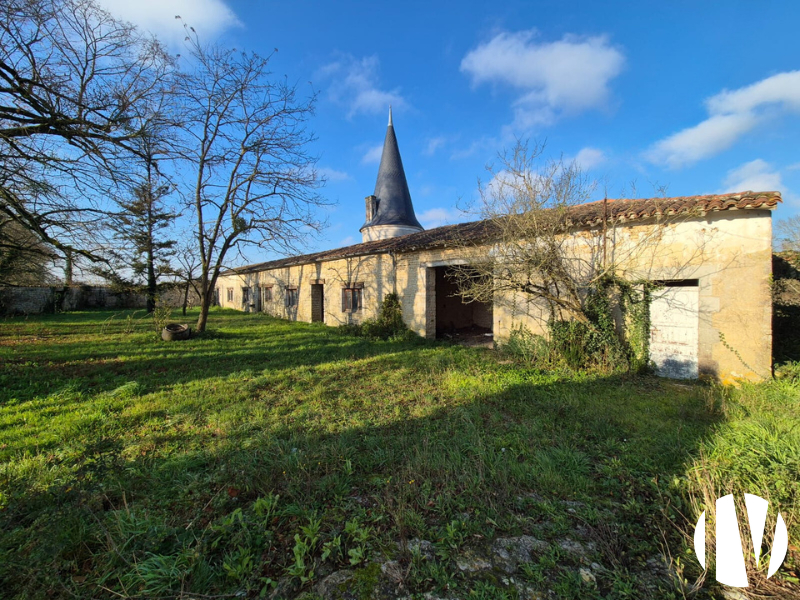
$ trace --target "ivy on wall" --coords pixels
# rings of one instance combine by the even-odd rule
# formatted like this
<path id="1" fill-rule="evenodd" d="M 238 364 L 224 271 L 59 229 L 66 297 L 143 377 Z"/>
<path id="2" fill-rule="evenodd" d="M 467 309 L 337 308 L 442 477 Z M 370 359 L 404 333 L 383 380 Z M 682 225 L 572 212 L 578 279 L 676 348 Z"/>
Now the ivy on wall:
<path id="1" fill-rule="evenodd" d="M 511 354 L 515 354 L 527 362 L 546 363 L 551 366 L 561 363 L 572 369 L 596 368 L 606 371 L 624 370 L 637 372 L 649 368 L 650 308 L 652 293 L 658 286 L 651 281 L 628 281 L 609 274 L 587 292 L 584 313 L 586 321 L 553 319 L 548 322 L 548 339 L 530 333 L 523 326 L 512 332 L 506 348 Z"/>

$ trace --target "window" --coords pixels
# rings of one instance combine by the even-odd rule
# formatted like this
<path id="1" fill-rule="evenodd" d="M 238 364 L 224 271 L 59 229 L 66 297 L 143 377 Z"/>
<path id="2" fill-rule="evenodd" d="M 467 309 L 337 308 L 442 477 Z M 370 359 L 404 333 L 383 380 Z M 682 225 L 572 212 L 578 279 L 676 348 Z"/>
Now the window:
<path id="1" fill-rule="evenodd" d="M 359 283 L 354 284 L 349 284 L 342 289 L 342 312 L 353 312 L 361 310 L 363 305 L 363 284 Z"/>
<path id="2" fill-rule="evenodd" d="M 272 302 L 273 298 L 272 297 L 272 286 L 262 286 L 261 290 L 262 298 L 262 305 L 267 303 Z"/>
<path id="3" fill-rule="evenodd" d="M 227 288 L 227 301 L 229 302 L 233 302 L 234 299 L 233 288 Z"/>
<path id="4" fill-rule="evenodd" d="M 250 298 L 250 289 L 247 287 L 243 287 L 242 290 L 242 304 L 245 305 L 249 304 Z"/>
<path id="5" fill-rule="evenodd" d="M 298 300 L 298 289 L 295 287 L 287 287 L 285 291 L 286 291 L 286 297 L 285 299 L 286 303 L 286 307 L 293 307 L 297 306 Z"/>

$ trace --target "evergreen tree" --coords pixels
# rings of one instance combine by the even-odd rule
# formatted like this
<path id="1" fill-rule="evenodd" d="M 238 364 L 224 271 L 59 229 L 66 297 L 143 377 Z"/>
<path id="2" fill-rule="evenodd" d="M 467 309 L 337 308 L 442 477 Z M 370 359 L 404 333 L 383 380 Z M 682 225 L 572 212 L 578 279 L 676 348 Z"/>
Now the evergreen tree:
<path id="1" fill-rule="evenodd" d="M 123 247 L 117 252 L 122 260 L 121 264 L 130 268 L 132 283 L 144 289 L 147 299 L 147 312 L 153 312 L 159 291 L 159 281 L 163 276 L 175 274 L 170 262 L 177 242 L 165 235 L 172 226 L 177 215 L 166 207 L 165 200 L 170 191 L 171 186 L 155 183 L 149 172 L 147 180 L 133 189 L 131 199 L 119 201 L 120 210 L 111 226 Z M 120 282 L 125 281 L 117 269 L 116 281 Z"/>

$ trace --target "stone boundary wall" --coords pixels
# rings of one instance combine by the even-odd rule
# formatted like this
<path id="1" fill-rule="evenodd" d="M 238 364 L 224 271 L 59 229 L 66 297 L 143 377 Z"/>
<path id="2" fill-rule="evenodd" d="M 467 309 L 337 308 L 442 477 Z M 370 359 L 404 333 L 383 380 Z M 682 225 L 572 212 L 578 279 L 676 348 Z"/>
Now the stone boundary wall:
<path id="1" fill-rule="evenodd" d="M 121 309 L 134 308 L 145 308 L 146 302 L 145 295 L 132 292 L 122 292 L 107 286 L 84 286 L 0 287 L 0 315 L 26 315 L 103 308 Z M 177 308 L 183 306 L 184 292 L 183 286 L 170 289 L 163 294 L 161 302 Z M 188 306 L 198 306 L 200 297 L 190 288 Z"/>

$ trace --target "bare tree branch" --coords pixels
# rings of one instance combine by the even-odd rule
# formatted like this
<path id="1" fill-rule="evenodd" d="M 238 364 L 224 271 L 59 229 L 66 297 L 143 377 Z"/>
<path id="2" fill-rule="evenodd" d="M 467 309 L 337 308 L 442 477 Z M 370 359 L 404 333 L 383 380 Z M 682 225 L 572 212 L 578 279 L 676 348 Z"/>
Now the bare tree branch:
<path id="1" fill-rule="evenodd" d="M 216 280 L 230 252 L 248 245 L 279 251 L 295 251 L 308 235 L 320 231 L 323 224 L 317 216 L 317 208 L 327 204 L 316 192 L 320 182 L 315 169 L 316 158 L 308 154 L 308 146 L 314 139 L 305 124 L 313 112 L 314 97 L 299 99 L 296 88 L 284 81 L 273 79 L 268 67 L 269 58 L 214 46 L 203 46 L 190 34 L 194 70 L 183 74 L 179 88 L 184 104 L 187 141 L 182 160 L 194 174 L 187 198 L 196 220 L 195 235 L 200 262 L 201 313 L 197 325 L 198 332 L 204 330 Z"/>
<path id="2" fill-rule="evenodd" d="M 6 0 L 0 8 L 0 213 L 63 254 L 96 261 L 102 258 L 105 243 L 103 221 L 108 214 L 110 193 L 131 174 L 125 159 L 138 152 L 137 142 L 162 99 L 172 62 L 156 41 L 141 35 L 131 26 L 114 19 L 91 0 Z"/>

